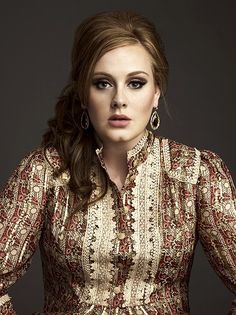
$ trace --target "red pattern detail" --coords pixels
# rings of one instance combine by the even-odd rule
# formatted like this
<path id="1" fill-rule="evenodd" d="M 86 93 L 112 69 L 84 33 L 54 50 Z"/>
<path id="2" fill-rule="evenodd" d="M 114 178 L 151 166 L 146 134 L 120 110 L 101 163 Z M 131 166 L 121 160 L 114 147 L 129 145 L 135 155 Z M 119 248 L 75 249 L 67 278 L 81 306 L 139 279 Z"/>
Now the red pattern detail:
<path id="1" fill-rule="evenodd" d="M 173 141 L 170 141 L 171 175 L 166 171 L 162 151 L 161 152 L 161 193 L 160 208 L 161 250 L 158 271 L 155 276 L 156 289 L 149 295 L 149 303 L 142 303 L 149 315 L 167 315 L 170 309 L 173 315 L 188 314 L 189 310 L 187 295 L 187 286 L 194 247 L 198 236 L 213 267 L 225 283 L 232 291 L 236 292 L 236 232 L 235 188 L 229 171 L 221 158 L 214 153 L 206 150 L 201 152 L 201 163 L 196 184 L 189 183 L 188 177 L 192 176 L 195 165 L 195 150 L 191 148 Z M 26 271 L 29 265 L 29 259 L 35 250 L 41 233 L 42 237 L 40 241 L 41 245 L 44 268 L 45 296 L 44 314 L 69 314 L 87 310 L 90 306 L 80 300 L 80 293 L 83 289 L 87 275 L 83 274 L 81 258 L 83 251 L 83 238 L 86 231 L 87 223 L 86 214 L 75 214 L 67 224 L 63 226 L 63 217 L 68 195 L 68 188 L 63 184 L 56 187 L 53 183 L 52 170 L 60 165 L 60 158 L 52 147 L 48 152 L 52 166 L 48 164 L 41 149 L 36 150 L 28 155 L 20 164 L 8 182 L 0 197 L 0 253 L 3 269 L 8 269 L 8 273 L 2 274 L 2 294 Z M 115 284 L 120 286 L 121 292 L 113 295 L 112 299 L 108 299 L 109 306 L 113 309 L 119 307 L 123 314 L 129 314 L 128 310 L 122 306 L 126 297 L 122 291 L 128 279 L 130 268 L 134 265 L 132 236 L 134 232 L 132 228 L 134 208 L 127 202 L 132 200 L 135 184 L 135 179 L 138 173 L 137 166 L 143 163 L 149 156 L 151 149 L 151 141 L 137 155 L 129 160 L 129 174 L 127 180 L 127 200 L 124 204 L 113 186 L 113 209 L 117 214 L 117 226 L 120 232 L 126 232 L 126 237 L 119 242 L 119 255 L 113 262 L 118 271 Z M 11 302 L 6 302 L 0 309 L 0 313 L 6 315 L 15 315 Z M 91 315 L 101 314 L 103 310 L 102 305 L 96 305 Z M 70 194 L 68 209 L 71 209 L 76 201 L 76 197 Z M 129 216 L 121 211 L 124 205 L 128 209 Z M 34 186 L 39 186 L 39 191 L 32 190 Z M 146 281 L 151 281 L 150 273 Z M 7 256 L 5 250 L 6 245 L 8 249 Z M 189 206 L 191 203 L 197 207 Z"/>

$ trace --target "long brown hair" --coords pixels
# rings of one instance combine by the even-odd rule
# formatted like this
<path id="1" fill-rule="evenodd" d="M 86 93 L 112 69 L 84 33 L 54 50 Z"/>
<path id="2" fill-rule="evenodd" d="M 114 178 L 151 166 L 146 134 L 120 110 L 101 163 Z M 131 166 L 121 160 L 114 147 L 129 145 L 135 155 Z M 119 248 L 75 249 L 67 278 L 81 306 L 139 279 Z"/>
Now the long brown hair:
<path id="1" fill-rule="evenodd" d="M 86 106 L 88 99 L 89 88 L 94 69 L 97 62 L 105 53 L 115 48 L 127 45 L 140 44 L 147 50 L 150 55 L 152 62 L 152 68 L 155 81 L 159 87 L 161 92 L 161 96 L 164 96 L 167 87 L 168 65 L 164 52 L 164 47 L 161 39 L 155 28 L 154 24 L 145 17 L 130 11 L 109 11 L 99 13 L 84 20 L 78 27 L 75 33 L 74 42 L 72 52 L 72 66 L 68 84 L 62 91 L 57 102 L 55 112 L 55 117 L 48 121 L 49 129 L 43 136 L 42 144 L 45 148 L 52 146 L 56 148 L 62 160 L 62 164 L 60 170 L 55 173 L 56 176 L 69 169 L 70 177 L 69 185 L 70 189 L 80 197 L 79 208 L 84 209 L 88 204 L 92 192 L 95 187 L 90 178 L 91 167 L 95 160 L 95 144 L 94 131 L 91 125 L 87 130 L 83 130 L 80 125 L 81 117 L 83 110 L 83 106 Z M 97 200 L 103 197 L 107 191 L 108 180 L 104 170 L 100 166 L 100 194 Z"/>

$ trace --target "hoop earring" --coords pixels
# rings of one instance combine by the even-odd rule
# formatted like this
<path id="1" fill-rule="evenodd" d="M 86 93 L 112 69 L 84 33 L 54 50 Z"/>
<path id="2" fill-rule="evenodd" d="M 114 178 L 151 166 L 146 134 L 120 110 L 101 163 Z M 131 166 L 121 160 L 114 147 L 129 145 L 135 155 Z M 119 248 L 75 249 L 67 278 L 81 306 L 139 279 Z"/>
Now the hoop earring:
<path id="1" fill-rule="evenodd" d="M 81 116 L 81 127 L 82 129 L 87 130 L 89 127 L 89 117 L 86 110 L 84 110 Z"/>
<path id="2" fill-rule="evenodd" d="M 158 114 L 157 110 L 154 110 L 151 116 L 150 121 L 150 125 L 152 129 L 153 130 L 157 130 L 159 128 L 160 124 L 160 118 Z"/>

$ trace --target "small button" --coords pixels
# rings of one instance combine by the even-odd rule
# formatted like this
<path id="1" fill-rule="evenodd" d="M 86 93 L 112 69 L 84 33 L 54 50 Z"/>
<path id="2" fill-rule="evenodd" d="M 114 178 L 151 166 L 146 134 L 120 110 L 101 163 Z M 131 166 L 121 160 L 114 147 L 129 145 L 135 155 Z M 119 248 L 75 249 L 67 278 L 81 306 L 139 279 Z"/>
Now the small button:
<path id="1" fill-rule="evenodd" d="M 124 212 L 127 213 L 129 212 L 129 206 L 124 206 Z"/>
<path id="2" fill-rule="evenodd" d="M 121 232 L 117 234 L 118 239 L 123 240 L 126 236 L 124 232 Z"/>
<path id="3" fill-rule="evenodd" d="M 116 286 L 113 290 L 115 294 L 116 294 L 120 293 L 121 289 L 119 285 L 117 288 Z"/>

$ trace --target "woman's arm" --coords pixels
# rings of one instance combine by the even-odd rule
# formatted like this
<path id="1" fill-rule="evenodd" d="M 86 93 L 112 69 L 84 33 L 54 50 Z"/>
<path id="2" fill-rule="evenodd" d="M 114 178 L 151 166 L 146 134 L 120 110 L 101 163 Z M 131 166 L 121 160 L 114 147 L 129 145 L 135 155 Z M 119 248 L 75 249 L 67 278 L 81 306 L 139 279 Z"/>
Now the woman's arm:
<path id="1" fill-rule="evenodd" d="M 231 291 L 236 295 L 236 193 L 234 184 L 228 168 L 218 155 L 210 151 L 205 150 L 201 152 L 201 156 L 200 175 L 198 180 L 197 199 L 198 231 L 200 240 L 211 264 L 217 273 Z M 231 310 L 229 314 L 234 315 L 236 314 L 236 306 L 234 301 Z"/>
<path id="2" fill-rule="evenodd" d="M 8 181 L 4 189 L 0 194 L 0 314 L 16 314 L 13 307 L 7 292 L 8 288 L 20 277 L 22 276 L 29 266 L 40 236 L 44 218 L 44 211 L 47 200 L 47 193 L 49 172 L 47 168 L 47 164 L 40 149 L 32 152 L 22 160 Z"/>

